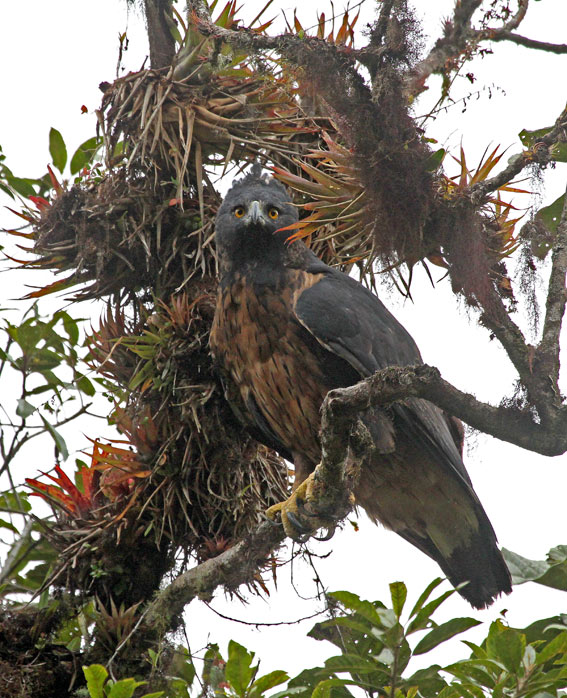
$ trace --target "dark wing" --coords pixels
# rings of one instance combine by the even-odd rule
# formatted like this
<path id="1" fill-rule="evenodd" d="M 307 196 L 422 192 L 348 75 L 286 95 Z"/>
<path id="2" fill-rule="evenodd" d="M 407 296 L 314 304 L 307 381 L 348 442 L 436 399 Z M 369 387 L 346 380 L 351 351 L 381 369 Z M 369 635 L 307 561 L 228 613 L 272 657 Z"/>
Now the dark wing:
<path id="1" fill-rule="evenodd" d="M 312 269 L 318 274 L 324 268 L 327 272 L 320 281 L 303 292 L 296 302 L 295 311 L 299 322 L 325 347 L 349 363 L 363 379 L 388 366 L 416 365 L 423 362 L 414 339 L 386 308 L 377 297 L 352 278 L 319 263 Z M 436 454 L 456 475 L 470 486 L 470 480 L 462 461 L 446 415 L 430 403 L 416 399 L 407 399 L 404 404 L 397 403 L 394 407 L 397 419 L 401 421 L 407 434 L 421 442 L 422 446 Z"/>
<path id="2" fill-rule="evenodd" d="M 460 435 L 448 416 L 433 404 L 421 399 L 410 398 L 388 408 L 394 429 L 394 450 L 389 454 L 379 448 L 370 468 L 363 469 L 363 478 L 357 491 L 357 498 L 372 518 L 380 520 L 435 560 L 455 586 L 468 582 L 459 592 L 477 608 L 485 608 L 499 593 L 511 591 L 509 573 L 496 543 L 496 536 L 469 479 L 460 455 Z M 421 356 L 412 338 L 376 297 L 350 277 L 328 268 L 327 273 L 298 297 L 295 307 L 296 318 L 326 349 L 345 360 L 363 378 L 386 366 L 421 364 Z M 377 432 L 382 442 L 386 442 L 382 425 L 377 424 L 372 414 L 363 418 L 372 433 Z M 320 275 L 322 265 L 317 264 L 316 272 Z"/>

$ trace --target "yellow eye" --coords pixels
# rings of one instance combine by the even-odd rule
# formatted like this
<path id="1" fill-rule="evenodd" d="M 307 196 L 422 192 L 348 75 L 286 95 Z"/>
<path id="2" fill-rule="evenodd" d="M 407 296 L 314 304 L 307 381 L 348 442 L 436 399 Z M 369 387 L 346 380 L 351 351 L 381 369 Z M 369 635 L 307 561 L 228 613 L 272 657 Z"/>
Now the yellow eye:
<path id="1" fill-rule="evenodd" d="M 234 215 L 238 218 L 240 218 L 244 216 L 245 212 L 244 208 L 242 207 L 238 207 L 234 209 Z"/>
<path id="2" fill-rule="evenodd" d="M 269 217 L 274 220 L 278 218 L 279 214 L 279 213 L 278 209 L 274 208 L 270 208 L 268 212 Z"/>

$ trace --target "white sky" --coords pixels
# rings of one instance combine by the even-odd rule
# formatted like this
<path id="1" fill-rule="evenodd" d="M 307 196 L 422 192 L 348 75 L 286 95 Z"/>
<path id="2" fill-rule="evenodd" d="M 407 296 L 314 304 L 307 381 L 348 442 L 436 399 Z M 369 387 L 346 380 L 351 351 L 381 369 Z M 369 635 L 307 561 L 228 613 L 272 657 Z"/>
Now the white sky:
<path id="1" fill-rule="evenodd" d="M 49 161 L 48 134 L 51 125 L 62 131 L 70 153 L 94 133 L 94 110 L 101 100 L 98 83 L 115 79 L 119 33 L 127 29 L 131 44 L 124 60 L 128 70 L 138 70 L 147 52 L 142 18 L 134 10 L 128 19 L 125 3 L 117 0 L 60 0 L 48 4 L 41 0 L 26 0 L 0 4 L 0 94 L 0 143 L 7 157 L 6 164 L 19 176 L 42 176 Z M 472 99 L 464 113 L 458 105 L 428 128 L 428 134 L 456 153 L 461 142 L 473 164 L 488 145 L 510 147 L 509 154 L 520 151 L 518 131 L 551 125 L 565 103 L 566 56 L 541 55 L 525 48 L 495 44 L 495 55 L 474 63 L 475 89 L 492 86 L 492 99 L 483 91 L 479 99 Z M 475 437 L 465 464 L 503 546 L 530 558 L 542 559 L 551 546 L 567 543 L 564 502 L 567 490 L 567 456 L 548 459 L 482 435 Z M 515 375 L 498 345 L 461 312 L 445 283 L 432 290 L 423 278 L 416 281 L 413 304 L 382 293 L 382 297 L 415 338 L 426 361 L 439 367 L 446 379 L 481 398 L 497 402 L 509 393 Z M 361 516 L 359 534 L 348 525 L 328 543 L 313 543 L 310 548 L 319 555 L 333 553 L 316 564 L 322 580 L 330 590 L 347 588 L 366 598 L 388 601 L 388 583 L 401 579 L 409 584 L 410 603 L 440 571 L 435 564 L 396 535 L 375 527 Z M 261 656 L 263 669 L 284 668 L 292 674 L 333 654 L 333 648 L 304 637 L 314 620 L 299 625 L 254 629 L 219 619 L 201 603 L 194 602 L 187 611 L 188 631 L 192 649 L 199 649 L 209 638 L 219 643 L 223 652 L 231 636 Z M 489 622 L 507 607 L 509 624 L 521 627 L 535 619 L 566 611 L 566 595 L 537 585 L 524 585 L 486 611 L 473 614 L 464 600 L 454 597 L 441 617 L 474 615 Z M 280 571 L 277 591 L 272 588 L 270 600 L 252 598 L 247 606 L 225 600 L 218 592 L 212 605 L 222 613 L 249 621 L 272 622 L 297 619 L 318 609 L 317 603 L 301 600 L 289 584 L 289 566 Z M 544 0 L 533 4 L 520 33 L 547 41 L 564 42 L 567 13 L 566 0 Z M 450 0 L 415 0 L 427 34 L 435 36 L 453 4 Z M 557 166 L 542 199 L 549 204 L 565 189 L 566 166 Z M 297 562 L 294 568 L 296 587 L 307 598 L 314 593 L 311 570 Z M 0 274 L 2 297 L 15 298 L 22 274 Z M 44 452 L 29 454 L 21 465 L 24 476 L 34 475 L 30 468 L 49 468 Z M 74 427 L 63 432 L 76 449 L 85 446 L 82 434 L 90 429 Z M 464 646 L 436 658 L 446 663 L 467 651 Z M 0 227 L 14 227 L 13 216 L 0 210 Z M 368 0 L 359 28 L 371 17 L 373 3 Z M 246 2 L 249 15 L 264 3 Z M 303 8 L 299 15 L 305 27 L 312 23 Z M 293 13 L 293 3 L 275 3 Z M 90 114 L 80 114 L 83 103 Z M 474 631 L 464 636 L 473 639 Z M 485 625 L 476 636 L 486 632 Z"/>

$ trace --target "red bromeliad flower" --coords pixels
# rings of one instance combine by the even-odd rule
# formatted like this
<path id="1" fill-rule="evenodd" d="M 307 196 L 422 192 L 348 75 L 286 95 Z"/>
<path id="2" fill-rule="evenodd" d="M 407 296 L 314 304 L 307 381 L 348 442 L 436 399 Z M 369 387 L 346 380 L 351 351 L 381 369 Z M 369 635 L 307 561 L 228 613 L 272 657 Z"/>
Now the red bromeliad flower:
<path id="1" fill-rule="evenodd" d="M 32 478 L 26 478 L 26 483 L 34 490 L 33 495 L 41 497 L 55 508 L 61 509 L 76 519 L 91 514 L 105 505 L 112 504 L 121 501 L 127 501 L 126 506 L 117 518 L 121 518 L 135 501 L 136 493 L 134 486 L 135 478 L 145 478 L 150 472 L 136 458 L 136 452 L 111 444 L 103 444 L 94 439 L 90 466 L 81 468 L 78 474 L 82 484 L 80 488 L 68 477 L 59 465 L 54 466 L 57 476 L 42 472 L 42 474 L 56 484 L 48 484 Z M 115 443 L 129 443 L 119 441 Z"/>
<path id="2" fill-rule="evenodd" d="M 93 479 L 100 474 L 89 468 L 83 469 L 82 474 L 84 492 L 82 492 L 65 473 L 59 465 L 54 465 L 58 477 L 42 472 L 42 474 L 52 480 L 56 485 L 47 484 L 33 478 L 26 478 L 26 483 L 34 490 L 33 495 L 42 497 L 46 501 L 55 506 L 61 508 L 71 515 L 78 516 L 86 514 L 93 508 L 94 490 L 99 489 L 94 486 Z"/>

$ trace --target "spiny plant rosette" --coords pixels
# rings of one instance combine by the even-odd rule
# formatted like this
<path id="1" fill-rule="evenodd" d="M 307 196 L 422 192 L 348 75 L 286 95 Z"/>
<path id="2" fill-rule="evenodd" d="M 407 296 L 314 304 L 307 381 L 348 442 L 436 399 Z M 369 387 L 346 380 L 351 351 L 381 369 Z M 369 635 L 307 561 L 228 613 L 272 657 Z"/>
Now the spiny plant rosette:
<path id="1" fill-rule="evenodd" d="M 129 604 L 139 600 L 118 595 L 114 568 L 117 556 L 111 560 L 105 552 L 110 543 L 122 542 L 127 561 L 137 548 L 139 539 L 156 551 L 155 569 L 164 570 L 179 549 L 184 560 L 192 552 L 202 559 L 219 553 L 257 524 L 266 507 L 286 497 L 287 468 L 277 455 L 250 439 L 238 424 L 224 398 L 208 352 L 208 336 L 216 294 L 215 256 L 212 244 L 214 215 L 220 199 L 211 181 L 216 166 L 232 170 L 254 160 L 269 161 L 297 171 L 293 158 L 321 145 L 319 122 L 331 133 L 335 133 L 329 119 L 311 120 L 301 107 L 295 77 L 273 56 L 251 58 L 207 39 L 188 28 L 176 69 L 140 71 L 106 85 L 99 119 L 100 131 L 72 186 L 50 174 L 51 191 L 22 212 L 32 231 L 23 233 L 33 242 L 34 259 L 22 263 L 27 268 L 49 269 L 62 278 L 30 295 L 37 296 L 72 288 L 76 299 L 106 299 L 107 312 L 88 340 L 91 364 L 119 405 L 111 418 L 127 440 L 140 471 L 119 484 L 126 489 L 115 503 L 106 501 L 102 486 L 104 473 L 97 462 L 102 509 L 72 509 L 64 487 L 58 497 L 39 487 L 60 511 L 51 537 L 69 565 L 56 568 L 59 580 L 82 567 L 74 588 L 83 585 L 85 569 L 97 568 L 92 580 L 111 579 L 104 594 L 96 580 L 85 587 Z M 79 544 L 77 531 L 83 527 L 101 532 L 101 546 L 89 549 Z M 234 3 L 217 18 L 226 25 L 234 21 Z M 142 447 L 138 436 L 152 432 Z M 77 565 L 82 554 L 86 564 Z"/>

